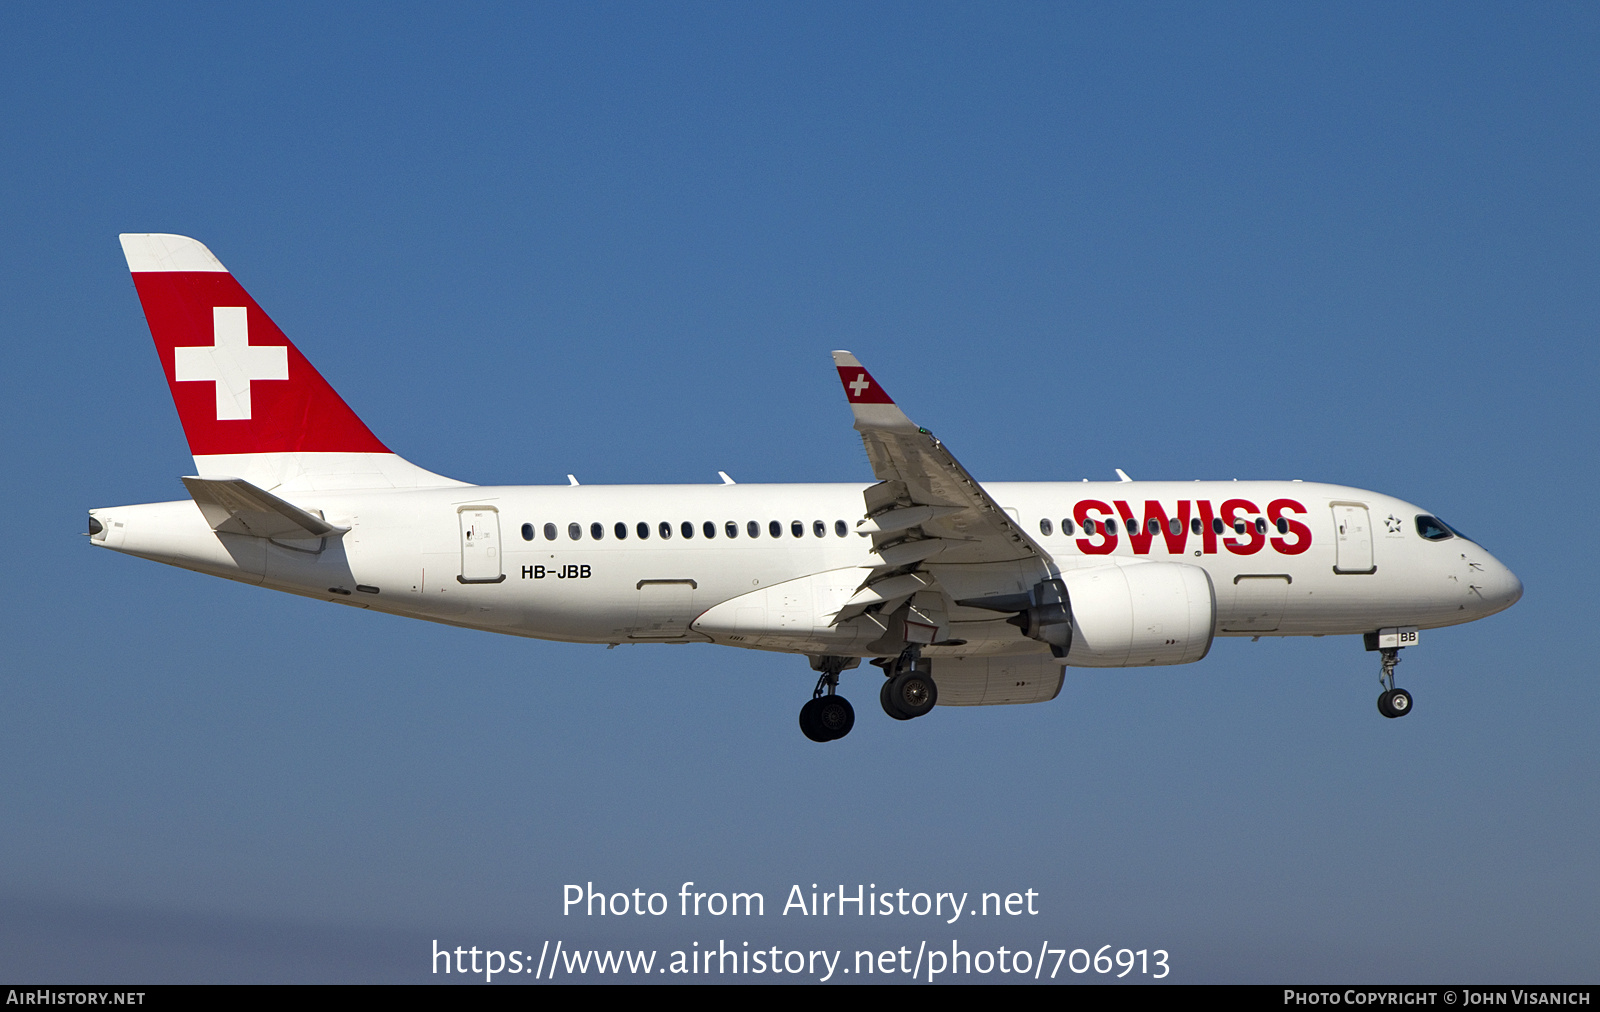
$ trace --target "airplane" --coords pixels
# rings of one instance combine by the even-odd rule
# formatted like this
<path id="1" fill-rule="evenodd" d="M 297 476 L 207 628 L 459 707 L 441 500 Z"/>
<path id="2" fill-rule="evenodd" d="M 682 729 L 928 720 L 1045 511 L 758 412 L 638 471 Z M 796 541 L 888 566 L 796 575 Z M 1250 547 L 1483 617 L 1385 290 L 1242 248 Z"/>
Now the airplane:
<path id="1" fill-rule="evenodd" d="M 833 359 L 876 482 L 753 485 L 611 486 L 477 486 L 432 473 L 394 454 L 373 434 L 204 244 L 176 234 L 124 234 L 121 244 L 195 462 L 186 500 L 90 510 L 89 538 L 98 547 L 304 597 L 496 633 L 595 644 L 703 642 L 806 656 L 818 679 L 798 718 L 804 735 L 818 743 L 843 738 L 855 724 L 854 708 L 838 691 L 841 673 L 867 661 L 881 669 L 879 705 L 898 721 L 923 717 L 934 707 L 1038 703 L 1058 695 L 1067 669 L 1196 663 L 1218 637 L 1359 635 L 1380 658 L 1378 710 L 1389 719 L 1409 714 L 1414 700 L 1393 681 L 1400 650 L 1417 644 L 1420 631 L 1473 621 L 1509 608 L 1523 594 L 1519 578 L 1479 545 L 1426 510 L 1390 496 L 1343 486 L 1296 481 L 1133 481 L 1120 470 L 1116 482 L 979 483 L 931 432 L 914 424 L 852 353 L 835 350 Z"/>

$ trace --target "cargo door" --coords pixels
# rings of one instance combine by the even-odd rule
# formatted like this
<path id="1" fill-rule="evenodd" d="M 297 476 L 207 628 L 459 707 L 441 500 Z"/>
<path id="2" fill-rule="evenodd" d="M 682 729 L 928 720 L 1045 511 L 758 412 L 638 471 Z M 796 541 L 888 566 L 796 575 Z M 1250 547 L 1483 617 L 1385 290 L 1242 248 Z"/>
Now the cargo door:
<path id="1" fill-rule="evenodd" d="M 1232 598 L 1227 602 L 1226 618 L 1220 623 L 1224 632 L 1268 632 L 1277 630 L 1281 623 L 1292 577 L 1287 574 L 1242 574 L 1234 578 Z"/>
<path id="2" fill-rule="evenodd" d="M 693 579 L 658 579 L 637 581 L 638 596 L 635 620 L 629 634 L 632 639 L 683 639 L 689 636 L 688 624 L 695 616 L 693 609 L 693 599 L 697 584 Z"/>

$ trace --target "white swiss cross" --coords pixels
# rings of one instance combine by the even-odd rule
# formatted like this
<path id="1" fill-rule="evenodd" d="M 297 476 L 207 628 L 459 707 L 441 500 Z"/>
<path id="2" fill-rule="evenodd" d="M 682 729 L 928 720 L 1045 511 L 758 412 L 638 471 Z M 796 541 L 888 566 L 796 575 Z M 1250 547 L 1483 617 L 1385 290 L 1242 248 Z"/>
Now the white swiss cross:
<path id="1" fill-rule="evenodd" d="M 861 373 L 854 381 L 847 385 L 853 391 L 853 395 L 859 398 L 871 385 L 865 373 Z"/>
<path id="2" fill-rule="evenodd" d="M 215 383 L 216 416 L 218 420 L 246 420 L 251 418 L 251 382 L 262 380 L 288 380 L 287 348 L 283 346 L 265 346 L 253 347 L 249 345 L 246 307 L 214 307 L 214 346 L 175 347 L 175 376 L 177 381 L 211 381 Z"/>

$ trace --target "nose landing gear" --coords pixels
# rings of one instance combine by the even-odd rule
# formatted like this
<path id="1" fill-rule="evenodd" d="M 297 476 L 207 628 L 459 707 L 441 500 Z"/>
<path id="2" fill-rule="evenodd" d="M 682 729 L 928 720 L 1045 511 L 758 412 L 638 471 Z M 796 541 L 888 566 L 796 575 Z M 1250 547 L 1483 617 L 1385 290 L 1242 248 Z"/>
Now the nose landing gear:
<path id="1" fill-rule="evenodd" d="M 1387 647 L 1381 649 L 1382 665 L 1380 682 L 1384 687 L 1377 700 L 1377 709 L 1385 718 L 1397 718 L 1408 714 L 1412 707 L 1412 698 L 1409 692 L 1394 686 L 1394 669 L 1399 659 L 1399 648 Z"/>
<path id="2" fill-rule="evenodd" d="M 1378 711 L 1386 718 L 1396 718 L 1407 715 L 1412 709 L 1414 700 L 1409 692 L 1395 687 L 1394 678 L 1394 669 L 1398 662 L 1400 648 L 1417 645 L 1419 629 L 1412 627 L 1395 627 L 1364 634 L 1364 644 L 1367 650 L 1379 652 L 1381 657 L 1380 683 L 1383 689 L 1377 700 Z"/>

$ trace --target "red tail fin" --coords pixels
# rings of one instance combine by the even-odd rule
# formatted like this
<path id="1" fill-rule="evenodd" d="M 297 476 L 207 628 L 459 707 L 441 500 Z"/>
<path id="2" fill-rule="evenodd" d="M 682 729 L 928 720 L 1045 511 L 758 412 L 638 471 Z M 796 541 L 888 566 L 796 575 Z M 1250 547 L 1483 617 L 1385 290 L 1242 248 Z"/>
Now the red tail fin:
<path id="1" fill-rule="evenodd" d="M 389 453 L 383 445 L 202 243 L 186 237 L 162 234 L 126 234 L 120 239 L 192 453 L 196 456 L 294 452 Z"/>

